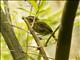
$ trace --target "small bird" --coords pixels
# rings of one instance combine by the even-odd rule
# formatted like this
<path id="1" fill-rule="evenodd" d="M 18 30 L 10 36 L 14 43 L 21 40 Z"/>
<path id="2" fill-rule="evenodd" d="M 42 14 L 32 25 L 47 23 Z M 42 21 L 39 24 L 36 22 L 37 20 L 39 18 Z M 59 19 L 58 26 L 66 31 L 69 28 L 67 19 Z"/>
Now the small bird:
<path id="1" fill-rule="evenodd" d="M 22 19 L 26 18 L 30 24 L 30 26 L 33 22 L 34 17 L 35 18 L 35 22 L 33 27 L 31 27 L 35 30 L 34 31 L 41 35 L 46 36 L 44 35 L 52 34 L 53 31 L 50 26 L 46 23 L 44 22 L 40 22 L 38 18 L 39 17 L 29 16 L 27 17 L 22 18 Z M 54 34 L 52 35 L 53 37 L 54 38 L 55 38 Z"/>

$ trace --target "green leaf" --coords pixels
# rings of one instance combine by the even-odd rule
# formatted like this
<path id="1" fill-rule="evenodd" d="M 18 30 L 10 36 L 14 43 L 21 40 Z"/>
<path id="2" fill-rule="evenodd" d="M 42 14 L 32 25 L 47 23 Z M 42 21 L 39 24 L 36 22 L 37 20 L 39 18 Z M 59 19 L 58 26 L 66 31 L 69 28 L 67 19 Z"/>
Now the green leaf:
<path id="1" fill-rule="evenodd" d="M 46 7 L 48 8 L 42 10 L 39 12 L 39 16 L 47 15 L 50 14 L 51 11 L 50 7 Z"/>
<path id="2" fill-rule="evenodd" d="M 59 20 L 61 15 L 62 9 L 61 7 L 61 9 L 56 11 L 57 12 L 53 12 L 50 16 L 50 14 L 46 14 L 46 18 L 44 17 L 41 19 L 40 20 L 45 22 L 50 25 L 56 24 Z"/>
<path id="3" fill-rule="evenodd" d="M 46 0 L 41 0 L 41 3 L 39 7 L 39 10 L 42 10 L 43 9 L 46 2 Z"/>
<path id="4" fill-rule="evenodd" d="M 38 10 L 38 6 L 35 0 L 30 1 L 32 0 L 28 0 L 28 1 L 33 7 L 36 11 Z"/>

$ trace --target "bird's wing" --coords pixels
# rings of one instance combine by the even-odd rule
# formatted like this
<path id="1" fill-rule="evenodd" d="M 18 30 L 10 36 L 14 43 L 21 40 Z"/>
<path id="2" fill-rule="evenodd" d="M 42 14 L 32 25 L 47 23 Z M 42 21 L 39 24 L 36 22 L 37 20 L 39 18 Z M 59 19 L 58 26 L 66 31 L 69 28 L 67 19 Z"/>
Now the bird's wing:
<path id="1" fill-rule="evenodd" d="M 39 22 L 37 23 L 43 27 L 43 29 L 49 30 L 51 33 L 52 31 L 51 27 L 47 24 L 48 23 L 43 22 Z"/>
<path id="2" fill-rule="evenodd" d="M 44 22 L 36 22 L 34 28 L 35 31 L 43 35 L 46 35 L 52 33 L 52 31 L 51 27 Z"/>

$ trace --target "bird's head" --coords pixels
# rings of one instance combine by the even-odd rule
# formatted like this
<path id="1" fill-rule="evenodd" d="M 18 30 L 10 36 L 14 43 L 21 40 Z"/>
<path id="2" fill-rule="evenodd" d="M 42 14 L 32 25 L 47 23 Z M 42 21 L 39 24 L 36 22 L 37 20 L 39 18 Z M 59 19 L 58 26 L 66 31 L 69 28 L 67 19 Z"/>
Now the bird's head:
<path id="1" fill-rule="evenodd" d="M 27 19 L 29 23 L 32 23 L 35 18 L 35 22 L 39 20 L 37 17 L 33 16 L 29 16 L 27 17 L 22 17 L 22 19 Z"/>

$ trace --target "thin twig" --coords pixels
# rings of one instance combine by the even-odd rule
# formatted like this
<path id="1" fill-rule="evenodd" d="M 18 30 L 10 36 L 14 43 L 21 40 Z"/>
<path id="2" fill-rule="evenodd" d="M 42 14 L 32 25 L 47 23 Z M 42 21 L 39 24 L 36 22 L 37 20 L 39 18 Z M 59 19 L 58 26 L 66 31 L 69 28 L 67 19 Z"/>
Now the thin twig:
<path id="1" fill-rule="evenodd" d="M 40 48 L 40 46 L 26 46 L 29 47 L 36 48 Z M 42 45 L 41 47 L 43 47 Z"/>
<path id="2" fill-rule="evenodd" d="M 36 16 L 37 17 L 39 10 L 39 8 L 41 1 L 39 1 L 38 6 L 38 10 L 37 10 L 33 20 L 32 26 L 33 28 L 35 21 Z"/>
<path id="3" fill-rule="evenodd" d="M 27 53 L 30 54 L 34 55 L 39 56 L 38 54 L 32 53 Z M 48 57 L 49 59 L 56 60 L 54 58 Z M 41 56 L 41 55 L 40 54 L 40 56 Z"/>
<path id="4" fill-rule="evenodd" d="M 9 23 L 10 22 L 3 22 L 6 24 L 7 23 L 11 26 L 24 31 L 27 32 L 29 32 L 24 29 L 14 25 Z"/>
<path id="5" fill-rule="evenodd" d="M 14 25 L 10 25 L 17 28 L 26 32 L 29 32 L 25 30 L 24 29 Z"/>
<path id="6" fill-rule="evenodd" d="M 31 4 L 30 13 L 30 17 L 31 15 L 32 10 L 32 6 Z"/>
<path id="7" fill-rule="evenodd" d="M 50 39 L 55 33 L 59 28 L 60 26 L 59 24 L 58 27 L 55 29 L 47 40 L 45 44 L 45 48 L 46 47 Z M 57 40 L 56 38 L 55 40 L 55 36 L 54 37 L 55 41 L 56 40 Z"/>
<path id="8" fill-rule="evenodd" d="M 38 55 L 42 56 L 41 55 L 40 53 L 39 55 L 35 53 L 30 52 L 32 53 L 28 53 L 28 55 L 31 54 L 36 56 L 40 56 Z M 46 57 L 52 60 L 56 60 L 54 58 L 48 57 Z M 26 52 L 22 52 L 25 53 L 26 55 Z"/>

